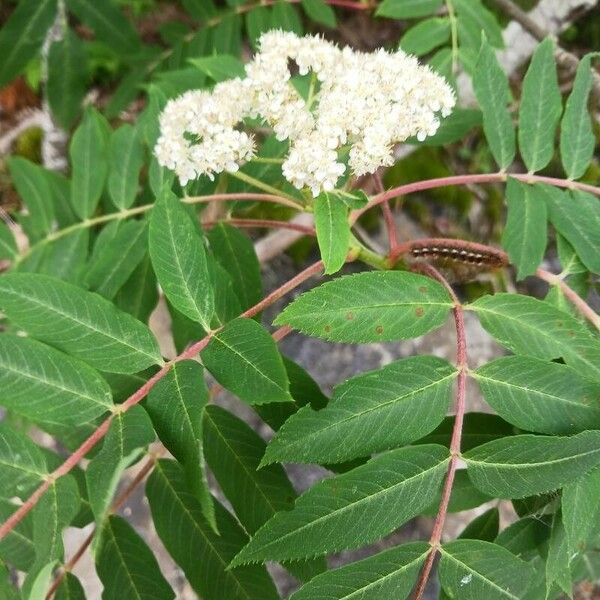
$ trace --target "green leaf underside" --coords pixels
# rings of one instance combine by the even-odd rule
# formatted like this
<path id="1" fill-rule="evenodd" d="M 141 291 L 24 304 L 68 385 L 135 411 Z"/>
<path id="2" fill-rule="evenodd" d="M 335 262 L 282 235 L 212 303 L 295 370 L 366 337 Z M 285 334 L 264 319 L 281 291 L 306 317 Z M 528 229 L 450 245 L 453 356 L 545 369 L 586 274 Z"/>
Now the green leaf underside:
<path id="1" fill-rule="evenodd" d="M 292 595 L 290 600 L 377 600 L 407 597 L 415 582 L 422 564 L 431 548 L 424 542 L 414 542 L 386 550 L 368 558 L 341 567 L 318 576 Z"/>
<path id="2" fill-rule="evenodd" d="M 509 255 L 511 261 L 517 268 L 517 275 L 519 280 L 534 274 L 542 260 L 545 252 L 547 241 L 547 214 L 546 203 L 536 187 L 522 183 L 509 177 L 506 190 L 506 200 L 508 212 L 506 225 L 502 237 L 502 244 Z"/>
<path id="3" fill-rule="evenodd" d="M 554 152 L 554 140 L 556 129 L 562 110 L 562 103 L 557 77 L 554 55 L 554 43 L 552 38 L 548 37 L 537 46 L 524 79 L 519 114 L 519 145 L 521 154 L 529 172 L 536 172 L 548 165 Z"/>
<path id="4" fill-rule="evenodd" d="M 347 473 L 318 483 L 299 497 L 291 511 L 278 513 L 257 532 L 250 542 L 232 561 L 232 566 L 266 560 L 281 560 L 303 558 L 361 546 L 387 534 L 423 510 L 440 485 L 448 463 L 448 450 L 442 447 L 430 445 L 404 448 L 382 454 Z"/>
<path id="5" fill-rule="evenodd" d="M 302 295 L 284 309 L 274 322 L 278 325 L 288 325 L 306 334 L 338 342 L 362 343 L 408 339 L 422 335 L 442 325 L 446 319 L 452 304 L 447 292 L 440 284 L 427 277 L 407 272 L 388 271 L 384 272 L 368 272 L 345 276 L 324 284 Z"/>
<path id="6" fill-rule="evenodd" d="M 48 472 L 44 456 L 39 448 L 26 435 L 14 430 L 7 424 L 0 423 L 0 497 L 5 500 L 9 500 L 15 496 L 23 498 L 39 484 Z"/>
<path id="7" fill-rule="evenodd" d="M 269 445 L 262 465 L 272 462 L 335 463 L 407 444 L 426 435 L 438 426 L 446 414 L 450 401 L 452 385 L 457 373 L 455 368 L 445 361 L 436 357 L 420 356 L 397 361 L 378 370 L 357 376 L 336 387 L 333 397 L 328 406 L 318 411 L 309 406 L 304 407 L 288 419 Z"/>
<path id="8" fill-rule="evenodd" d="M 581 375 L 600 382 L 600 342 L 574 317 L 543 301 L 523 295 L 501 293 L 490 296 L 484 296 L 468 307 L 476 312 L 484 328 L 500 343 L 516 353 L 543 359 L 554 359 L 562 357 L 568 365 L 577 370 Z"/>
<path id="9" fill-rule="evenodd" d="M 462 455 L 468 466 L 468 473 L 475 486 L 484 492 L 498 498 L 521 498 L 557 489 L 581 476 L 600 463 L 600 431 L 586 431 L 571 437 L 549 437 L 530 435 L 521 435 L 493 441 L 473 449 Z"/>
<path id="10" fill-rule="evenodd" d="M 67 425 L 76 425 L 93 420 L 113 407 L 112 396 L 108 384 L 96 371 L 80 360 L 70 357 L 59 351 L 31 339 L 3 334 L 0 337 L 0 404 L 38 423 L 51 423 Z"/>
<path id="11" fill-rule="evenodd" d="M 252 319 L 239 318 L 227 323 L 222 331 L 214 335 L 201 355 L 203 363 L 219 383 L 249 404 L 264 404 L 272 402 L 292 402 L 293 400 L 289 392 L 289 382 L 281 356 L 274 341 L 262 326 Z"/>
<path id="12" fill-rule="evenodd" d="M 443 545 L 441 549 L 441 558 L 439 568 L 440 581 L 443 588 L 453 597 L 463 600 L 480 600 L 484 598 L 491 600 L 520 600 L 529 586 L 533 571 L 530 565 L 518 558 L 502 547 L 485 541 L 473 540 L 457 540 Z"/>
<path id="13" fill-rule="evenodd" d="M 102 523 L 107 513 L 123 471 L 137 460 L 142 453 L 144 448 L 155 439 L 154 431 L 147 414 L 141 406 L 134 406 L 125 413 L 118 413 L 114 416 L 101 450 L 90 462 L 86 471 L 86 480 L 90 503 L 97 522 Z"/>
<path id="14" fill-rule="evenodd" d="M 571 557 L 569 554 L 565 529 L 563 525 L 560 513 L 555 513 L 552 522 L 552 528 L 548 548 L 545 571 L 546 577 L 546 593 L 548 597 L 555 585 L 570 596 L 572 595 L 573 585 L 570 567 Z"/>
<path id="15" fill-rule="evenodd" d="M 56 592 L 55 597 L 54 595 L 55 600 L 86 600 L 84 589 L 78 579 L 71 572 L 67 572 Z"/>
<path id="16" fill-rule="evenodd" d="M 278 595 L 272 582 L 263 566 L 249 566 L 228 570 L 228 563 L 246 542 L 248 538 L 235 520 L 219 503 L 215 502 L 215 513 L 220 536 L 216 535 L 204 518 L 198 501 L 188 488 L 183 471 L 174 461 L 160 460 L 147 483 L 146 490 L 156 530 L 167 550 L 184 572 L 193 589 L 205 600 L 221 600 L 225 598 L 233 600 L 277 600 Z"/>
<path id="17" fill-rule="evenodd" d="M 541 518 L 536 516 L 523 518 L 504 529 L 496 538 L 495 543 L 504 547 L 517 556 L 526 558 L 548 539 L 550 532 L 547 522 Z"/>
<path id="18" fill-rule="evenodd" d="M 509 88 L 507 76 L 499 65 L 493 49 L 484 38 L 473 77 L 473 87 L 483 113 L 483 120 L 484 132 L 492 153 L 499 166 L 504 169 L 512 163 L 515 153 L 515 133 L 511 118 L 506 105 L 506 101 L 509 96 Z"/>
<path id="19" fill-rule="evenodd" d="M 480 386 L 486 400 L 499 415 L 509 422 L 524 430 L 550 434 L 563 435 L 578 433 L 587 429 L 600 429 L 600 407 L 597 400 L 600 394 L 600 384 L 595 384 L 580 376 L 576 371 L 565 365 L 524 356 L 511 356 L 498 359 L 479 368 L 472 374 Z"/>
<path id="20" fill-rule="evenodd" d="M 161 364 L 162 360 L 157 342 L 147 327 L 100 296 L 54 278 L 38 274 L 12 273 L 3 276 L 0 280 L 0 308 L 10 320 L 34 337 L 85 361 L 94 367 L 108 372 L 123 373 L 135 373 L 153 364 Z"/>
<path id="21" fill-rule="evenodd" d="M 600 232 L 600 207 L 597 196 L 578 191 L 567 192 L 560 190 L 554 186 L 540 185 L 547 203 L 550 220 L 555 229 L 566 239 L 575 250 L 582 263 L 591 271 L 595 273 L 600 273 Z"/>
<path id="22" fill-rule="evenodd" d="M 157 201 L 153 209 L 150 223 L 149 242 L 150 255 L 157 278 L 165 294 L 174 307 L 189 318 L 201 324 L 205 330 L 209 330 L 214 308 L 214 294 L 203 242 L 189 215 L 178 199 L 172 193 L 167 191 Z"/>
<path id="23" fill-rule="evenodd" d="M 332 274 L 338 271 L 344 264 L 347 256 L 350 237 L 350 229 L 347 219 L 348 210 L 345 204 L 334 195 L 324 191 L 314 200 L 314 216 L 317 238 L 322 258 L 325 268 L 325 274 Z"/>
<path id="24" fill-rule="evenodd" d="M 475 539 L 484 541 L 493 542 L 498 535 L 500 518 L 498 507 L 493 507 L 475 518 L 465 527 L 458 537 L 458 539 Z"/>
<path id="25" fill-rule="evenodd" d="M 101 543 L 95 555 L 97 573 L 104 587 L 102 598 L 106 600 L 120 600 L 125 598 L 133 600 L 170 600 L 175 598 L 175 594 L 165 579 L 153 554 L 144 541 L 124 519 L 116 516 L 111 516 L 104 522 L 101 532 Z"/>
<path id="26" fill-rule="evenodd" d="M 182 361 L 174 364 L 167 374 L 151 390 L 146 403 L 146 407 L 159 437 L 166 447 L 183 466 L 189 487 L 201 504 L 204 516 L 214 529 L 216 526 L 212 497 L 209 492 L 204 469 L 204 457 L 202 435 L 204 409 L 208 401 L 208 392 L 204 379 L 203 367 L 195 361 Z"/>
<path id="27" fill-rule="evenodd" d="M 579 179 L 584 173 L 592 159 L 595 145 L 595 138 L 592 127 L 592 121 L 588 109 L 588 97 L 592 86 L 591 53 L 581 59 L 577 67 L 576 75 L 571 93 L 567 100 L 563 117 L 561 122 L 560 143 L 560 151 L 562 163 L 566 173 L 570 179 Z"/>

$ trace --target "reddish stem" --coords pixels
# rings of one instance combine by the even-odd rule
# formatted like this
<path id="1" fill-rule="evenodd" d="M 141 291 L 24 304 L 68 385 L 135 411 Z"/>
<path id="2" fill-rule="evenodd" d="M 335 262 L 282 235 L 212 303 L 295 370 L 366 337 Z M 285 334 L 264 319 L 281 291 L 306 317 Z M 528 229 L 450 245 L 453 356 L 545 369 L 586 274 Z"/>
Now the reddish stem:
<path id="1" fill-rule="evenodd" d="M 587 319 L 600 331 L 600 316 L 571 288 L 566 283 L 560 276 L 553 274 L 540 268 L 536 272 L 536 276 L 541 279 L 552 285 L 558 285 L 565 296 L 574 306 L 579 311 L 581 315 Z"/>
<path id="2" fill-rule="evenodd" d="M 365 207 L 353 211 L 351 215 L 351 225 L 363 214 L 374 206 L 381 204 L 396 197 L 416 192 L 448 186 L 483 183 L 504 182 L 509 176 L 526 183 L 545 183 L 564 188 L 576 189 L 600 196 L 600 188 L 579 182 L 530 174 L 509 174 L 502 172 L 497 173 L 461 175 L 420 181 L 396 187 L 386 191 L 372 198 Z"/>
<path id="3" fill-rule="evenodd" d="M 456 333 L 456 365 L 458 369 L 455 409 L 455 416 L 450 445 L 450 460 L 442 492 L 441 500 L 429 542 L 431 547 L 417 582 L 413 600 L 421 600 L 423 596 L 433 565 L 436 556 L 439 550 L 443 529 L 447 514 L 457 465 L 460 455 L 461 441 L 466 402 L 467 350 L 463 308 L 452 288 L 443 276 L 432 266 L 425 264 L 415 266 L 415 270 L 419 270 L 440 282 L 446 288 L 454 303 L 453 311 Z"/>
<path id="4" fill-rule="evenodd" d="M 277 220 L 257 219 L 230 218 L 226 219 L 210 221 L 206 221 L 202 223 L 205 228 L 210 228 L 220 223 L 224 223 L 243 228 L 276 228 L 287 229 L 297 231 L 306 235 L 315 236 L 316 234 L 314 228 L 300 224 L 284 221 Z"/>
<path id="5" fill-rule="evenodd" d="M 82 445 L 69 456 L 62 465 L 46 477 L 44 481 L 33 493 L 0 527 L 0 541 L 6 536 L 32 509 L 47 490 L 58 478 L 70 472 L 79 462 L 104 436 L 108 430 L 113 417 L 113 413 L 84 441 Z M 159 380 L 166 375 L 172 366 L 176 362 L 194 357 L 207 345 L 211 338 L 220 329 L 210 333 L 201 340 L 191 346 L 171 361 L 167 363 L 152 377 L 123 403 L 115 407 L 115 412 L 124 412 L 141 401 Z M 240 315 L 242 317 L 251 318 L 295 288 L 303 282 L 322 270 L 322 261 L 318 261 L 310 266 L 267 296 L 261 301 Z"/>
<path id="6" fill-rule="evenodd" d="M 395 255 L 398 244 L 396 226 L 395 220 L 389 204 L 389 200 L 385 200 L 381 205 L 388 236 L 390 250 L 389 254 L 390 259 Z M 379 172 L 375 172 L 373 176 L 378 193 L 383 194 L 385 190 L 382 179 Z"/>

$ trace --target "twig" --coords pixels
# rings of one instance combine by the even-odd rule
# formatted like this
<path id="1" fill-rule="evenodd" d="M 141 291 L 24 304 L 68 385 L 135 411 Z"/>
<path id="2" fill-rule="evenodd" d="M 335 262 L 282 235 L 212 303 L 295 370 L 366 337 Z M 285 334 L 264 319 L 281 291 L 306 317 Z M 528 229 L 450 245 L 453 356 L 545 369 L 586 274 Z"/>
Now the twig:
<path id="1" fill-rule="evenodd" d="M 389 199 L 381 204 L 383 214 L 387 230 L 389 243 L 389 256 L 391 257 L 395 254 L 398 244 L 396 226 L 395 220 L 389 204 Z M 378 171 L 373 174 L 373 178 L 378 193 L 381 194 L 385 193 L 385 190 L 382 179 Z"/>
<path id="2" fill-rule="evenodd" d="M 466 402 L 467 350 L 463 308 L 452 288 L 443 276 L 432 266 L 425 264 L 415 266 L 415 270 L 418 270 L 438 281 L 446 288 L 454 303 L 453 311 L 456 331 L 456 365 L 458 369 L 455 409 L 455 416 L 450 445 L 450 460 L 445 481 L 443 487 L 440 505 L 436 516 L 432 533 L 429 542 L 431 547 L 417 582 L 413 600 L 421 600 L 427 584 L 435 558 L 439 550 L 444 525 L 448 510 L 457 465 L 460 455 L 462 433 Z"/>
<path id="3" fill-rule="evenodd" d="M 230 218 L 210 221 L 205 221 L 201 224 L 206 228 L 211 228 L 220 223 L 224 223 L 243 228 L 266 228 L 285 229 L 298 232 L 306 235 L 315 236 L 316 234 L 313 227 L 287 221 L 260 219 Z"/>
<path id="4" fill-rule="evenodd" d="M 106 434 L 113 418 L 116 413 L 122 413 L 138 403 L 145 397 L 158 381 L 164 377 L 176 362 L 192 358 L 202 350 L 208 343 L 213 335 L 223 328 L 220 328 L 211 332 L 202 339 L 191 346 L 171 361 L 167 363 L 152 377 L 123 403 L 114 407 L 113 413 L 107 417 L 93 433 L 57 469 L 47 476 L 43 482 L 33 493 L 0 527 L 0 541 L 4 538 L 34 507 L 47 490 L 57 479 L 71 471 L 79 462 Z M 240 315 L 242 317 L 251 318 L 295 288 L 303 282 L 322 270 L 322 261 L 317 261 L 267 296 L 258 303 Z"/>

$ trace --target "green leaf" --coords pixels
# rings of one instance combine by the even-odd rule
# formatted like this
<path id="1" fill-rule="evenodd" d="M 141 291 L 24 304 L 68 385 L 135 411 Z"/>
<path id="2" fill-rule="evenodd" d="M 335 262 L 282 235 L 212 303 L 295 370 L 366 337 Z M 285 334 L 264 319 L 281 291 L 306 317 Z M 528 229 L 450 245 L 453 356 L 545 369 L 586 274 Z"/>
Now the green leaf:
<path id="1" fill-rule="evenodd" d="M 175 598 L 175 594 L 165 579 L 153 554 L 144 541 L 126 521 L 116 516 L 110 516 L 104 523 L 100 532 L 102 541 L 95 555 L 97 573 L 104 587 L 102 596 L 103 600 L 121 600 L 125 598 L 137 599 L 168 600 Z"/>
<path id="2" fill-rule="evenodd" d="M 15 156 L 8 159 L 8 164 L 12 181 L 18 193 L 28 210 L 28 214 L 20 219 L 20 220 L 31 242 L 35 242 L 48 234 L 52 226 L 53 218 L 53 207 L 50 189 L 45 178 L 41 167 L 24 158 Z"/>
<path id="3" fill-rule="evenodd" d="M 559 513 L 556 513 L 553 519 L 546 563 L 546 597 L 550 596 L 554 584 L 558 585 L 561 590 L 572 597 L 573 584 L 570 567 L 571 558 L 569 552 L 565 530 Z"/>
<path id="4" fill-rule="evenodd" d="M 408 597 L 416 581 L 420 568 L 430 550 L 429 546 L 422 542 L 413 542 L 389 549 L 370 557 L 327 572 L 316 577 L 291 596 L 289 600 L 381 600 L 385 598 L 403 598 Z"/>
<path id="5" fill-rule="evenodd" d="M 196 227 L 185 209 L 174 195 L 167 191 L 157 201 L 152 211 L 149 236 L 149 249 L 153 267 L 159 282 L 166 296 L 175 308 L 191 319 L 200 323 L 205 330 L 209 330 L 214 310 L 215 299 L 204 245 Z"/>
<path id="6" fill-rule="evenodd" d="M 109 160 L 110 168 L 108 178 L 107 188 L 114 205 L 121 210 L 131 207 L 135 200 L 139 186 L 139 174 L 144 162 L 144 148 L 142 138 L 138 129 L 129 124 L 125 124 L 111 134 L 109 153 Z"/>
<path id="7" fill-rule="evenodd" d="M 21 589 L 19 598 L 27 598 L 27 600 L 41 600 L 45 598 L 51 585 L 53 572 L 57 561 L 52 561 L 42 567 L 36 567 L 36 571 L 30 570 L 30 571 Z"/>
<path id="8" fill-rule="evenodd" d="M 86 90 L 86 83 L 88 74 L 86 62 L 87 58 L 83 44 L 77 35 L 68 28 L 63 34 L 63 38 L 51 44 L 48 55 L 48 74 L 46 86 L 47 97 L 50 108 L 54 117 L 63 128 L 69 130 L 79 115 Z"/>
<path id="9" fill-rule="evenodd" d="M 7 224 L 0 220 L 0 259 L 5 259 L 12 260 L 16 257 L 18 252 L 14 236 Z"/>
<path id="10" fill-rule="evenodd" d="M 0 33 L 0 55 L 2 59 L 0 63 L 0 86 L 4 86 L 22 72 L 32 58 L 37 54 L 43 43 L 47 32 L 55 19 L 57 11 L 57 0 L 22 0 L 16 7 L 9 18 L 3 24 Z"/>
<path id="11" fill-rule="evenodd" d="M 147 323 L 158 302 L 158 287 L 149 256 L 147 254 L 142 261 L 136 268 L 126 283 L 120 289 L 113 300 L 117 307 L 133 316 L 142 322 Z"/>
<path id="12" fill-rule="evenodd" d="M 303 35 L 304 31 L 301 19 L 295 6 L 292 5 L 285 0 L 277 0 L 272 9 L 272 28 L 292 32 L 299 36 Z"/>
<path id="13" fill-rule="evenodd" d="M 34 508 L 33 515 L 33 539 L 36 555 L 36 560 L 30 571 L 29 576 L 40 569 L 50 561 L 57 559 L 62 560 L 64 552 L 62 540 L 62 530 L 69 525 L 78 512 L 80 505 L 80 498 L 77 483 L 72 475 L 66 475 L 53 482 Z"/>
<path id="14" fill-rule="evenodd" d="M 480 600 L 484 598 L 491 600 L 520 600 L 529 585 L 534 571 L 529 565 L 500 546 L 485 541 L 473 540 L 456 540 L 443 545 L 441 549 L 441 558 L 439 566 L 439 573 L 441 585 L 451 597 L 463 600 Z"/>
<path id="15" fill-rule="evenodd" d="M 248 533 L 252 534 L 278 511 L 291 509 L 296 494 L 283 469 L 277 465 L 259 469 L 260 460 L 267 446 L 257 433 L 242 420 L 218 406 L 208 406 L 205 415 L 204 444 L 207 461 L 223 492 L 231 504 L 241 524 Z M 309 579 L 319 572 L 325 570 L 325 564 L 319 561 L 285 564 L 288 570 L 302 579 L 306 571 Z"/>
<path id="16" fill-rule="evenodd" d="M 548 37 L 538 45 L 532 57 L 530 65 L 524 78 L 519 113 L 518 135 L 520 151 L 528 171 L 532 173 L 540 170 L 547 166 L 554 153 L 554 141 L 556 130 L 562 111 L 562 104 L 560 90 L 558 84 L 554 54 L 554 43 L 551 37 Z"/>
<path id="17" fill-rule="evenodd" d="M 253 534 L 270 518 L 278 511 L 287 510 L 292 506 L 296 494 L 283 469 L 278 464 L 259 469 L 260 460 L 267 444 L 247 424 L 232 414 L 217 406 L 208 406 L 204 418 L 204 444 L 207 461 L 225 495 L 232 505 L 237 516 L 245 530 Z"/>
<path id="18" fill-rule="evenodd" d="M 318 243 L 325 268 L 325 274 L 332 274 L 338 271 L 345 263 L 350 239 L 350 227 L 347 220 L 348 211 L 346 205 L 332 194 L 323 191 L 314 201 L 314 217 Z"/>
<path id="19" fill-rule="evenodd" d="M 94 109 L 88 108 L 85 113 L 82 121 L 76 130 L 72 138 L 69 149 L 72 175 L 71 188 L 71 202 L 74 210 L 81 219 L 88 219 L 94 214 L 103 190 L 108 170 L 107 151 L 107 143 L 102 122 L 102 117 Z"/>
<path id="20" fill-rule="evenodd" d="M 591 54 L 587 54 L 579 62 L 571 93 L 566 103 L 563 117 L 561 122 L 560 141 L 560 151 L 563 167 L 569 179 L 579 179 L 585 172 L 593 156 L 595 144 L 595 138 L 592 128 L 591 116 L 588 110 L 588 98 L 592 85 Z"/>
<path id="21" fill-rule="evenodd" d="M 155 364 L 163 364 L 157 342 L 147 327 L 126 313 L 119 311 L 114 305 L 98 295 L 57 279 L 43 275 L 22 273 L 10 273 L 0 278 L 0 308 L 12 322 L 36 338 L 85 361 L 100 370 L 118 373 L 133 373 Z"/>
<path id="22" fill-rule="evenodd" d="M 205 600 L 221 600 L 225 598 L 233 600 L 277 600 L 279 596 L 264 566 L 241 567 L 229 570 L 227 566 L 233 557 L 246 542 L 248 538 L 231 514 L 216 501 L 215 505 L 217 522 L 220 535 L 216 535 L 204 518 L 199 503 L 187 486 L 183 470 L 173 461 L 159 460 L 146 485 L 146 492 L 157 532 L 167 550 L 184 572 L 192 588 Z"/>
<path id="23" fill-rule="evenodd" d="M 207 238 L 213 254 L 218 263 L 225 269 L 231 278 L 236 294 L 240 301 L 242 310 L 246 310 L 259 302 L 262 298 L 262 281 L 259 262 L 251 240 L 239 229 L 220 222 L 207 233 Z"/>
<path id="24" fill-rule="evenodd" d="M 560 435 L 566 435 L 580 432 L 587 429 L 600 429 L 600 407 L 597 400 L 600 394 L 600 384 L 595 384 L 584 378 L 568 366 L 524 356 L 511 356 L 498 359 L 479 368 L 471 374 L 479 384 L 486 400 L 495 411 L 507 421 L 524 430 Z"/>
<path id="25" fill-rule="evenodd" d="M 515 433 L 514 428 L 508 423 L 496 415 L 474 412 L 469 412 L 464 417 L 461 441 L 461 450 L 465 451 L 492 440 L 508 436 Z M 415 443 L 431 443 L 444 445 L 449 448 L 454 424 L 454 417 L 447 417 L 442 422 L 433 432 Z"/>
<path id="26" fill-rule="evenodd" d="M 424 20 L 413 26 L 405 32 L 400 41 L 400 45 L 401 49 L 408 53 L 418 56 L 423 56 L 439 46 L 446 44 L 450 37 L 450 20 L 446 17 L 434 17 Z"/>
<path id="27" fill-rule="evenodd" d="M 484 296 L 468 307 L 476 312 L 484 328 L 500 343 L 516 353 L 543 359 L 554 359 L 562 357 L 566 363 L 588 378 L 600 381 L 600 343 L 577 319 L 547 303 L 531 297 L 514 294 L 503 293 L 492 296 Z"/>
<path id="28" fill-rule="evenodd" d="M 315 22 L 330 28 L 335 28 L 337 24 L 335 12 L 332 7 L 327 4 L 324 0 L 302 0 L 301 5 L 307 16 Z"/>
<path id="29" fill-rule="evenodd" d="M 254 320 L 239 318 L 227 323 L 222 331 L 215 334 L 201 354 L 203 363 L 219 383 L 249 404 L 265 404 L 271 402 L 282 402 L 293 401 L 289 391 L 289 383 L 283 363 L 275 342 L 263 327 Z"/>
<path id="30" fill-rule="evenodd" d="M 43 259 L 34 271 L 73 283 L 80 283 L 87 259 L 89 244 L 89 229 L 81 228 L 46 244 L 44 248 Z M 19 271 L 27 271 L 27 264 L 25 261 L 19 264 Z"/>
<path id="31" fill-rule="evenodd" d="M 562 516 L 568 542 L 568 551 L 570 555 L 585 546 L 589 537 L 596 528 L 600 517 L 600 469 L 596 468 L 564 487 L 562 493 Z"/>
<path id="32" fill-rule="evenodd" d="M 504 547 L 515 555 L 527 559 L 543 544 L 547 541 L 550 533 L 549 524 L 545 519 L 538 517 L 526 517 L 517 521 L 506 528 L 497 536 L 495 543 Z"/>
<path id="33" fill-rule="evenodd" d="M 427 16 L 436 12 L 443 5 L 443 0 L 384 0 L 378 7 L 375 14 L 380 17 L 385 17 L 397 19 L 412 18 Z"/>
<path id="34" fill-rule="evenodd" d="M 506 186 L 507 220 L 502 237 L 502 244 L 509 255 L 511 262 L 517 267 L 517 278 L 521 280 L 534 274 L 543 259 L 547 242 L 547 211 L 543 196 L 537 187 L 509 178 Z"/>
<path id="35" fill-rule="evenodd" d="M 212 79 L 217 82 L 237 77 L 245 78 L 245 71 L 244 64 L 237 57 L 225 54 L 221 54 L 216 56 L 206 56 L 198 58 L 189 59 L 189 62 Z"/>
<path id="36" fill-rule="evenodd" d="M 120 55 L 124 57 L 130 56 L 140 50 L 141 44 L 136 30 L 119 9 L 112 0 L 104 0 L 100 2 L 93 0 L 66 0 L 67 8 L 86 25 L 92 29 L 98 39 L 104 42 Z"/>
<path id="37" fill-rule="evenodd" d="M 447 413 L 454 381 L 457 370 L 444 360 L 429 356 L 418 356 L 397 361 L 380 369 L 355 377 L 336 387 L 332 400 L 326 408 L 316 411 L 310 406 L 306 406 L 290 417 L 269 444 L 262 465 L 274 462 L 335 463 L 408 444 L 422 437 L 437 427 Z"/>
<path id="38" fill-rule="evenodd" d="M 86 470 L 86 480 L 90 504 L 97 523 L 101 524 L 107 515 L 115 492 L 123 471 L 135 462 L 143 453 L 145 447 L 155 439 L 154 430 L 147 414 L 141 406 L 134 406 L 126 412 L 116 412 L 112 420 L 101 450 L 90 462 Z"/>
<path id="39" fill-rule="evenodd" d="M 448 512 L 455 513 L 473 509 L 493 500 L 491 496 L 485 494 L 476 488 L 468 477 L 467 469 L 458 469 L 455 474 L 450 500 L 448 506 Z M 430 500 L 428 508 L 423 511 L 422 515 L 434 517 L 437 515 L 442 498 L 442 490 L 439 490 Z"/>
<path id="40" fill-rule="evenodd" d="M 110 388 L 98 373 L 84 362 L 66 355 L 50 347 L 31 339 L 4 334 L 0 336 L 0 402 L 3 406 L 40 424 L 49 423 L 75 426 L 95 419 L 113 407 Z"/>
<path id="41" fill-rule="evenodd" d="M 475 71 L 472 80 L 475 93 L 483 114 L 483 125 L 485 136 L 495 159 L 501 169 L 505 169 L 512 163 L 515 153 L 515 133 L 511 116 L 508 111 L 506 103 L 510 93 L 508 79 L 498 62 L 493 49 L 485 38 L 482 43 Z"/>
<path id="42" fill-rule="evenodd" d="M 95 251 L 93 259 L 88 265 L 85 280 L 86 285 L 93 291 L 101 295 L 109 300 L 113 299 L 121 288 L 127 281 L 146 254 L 147 249 L 148 231 L 147 223 L 143 221 L 136 221 L 132 220 L 120 223 L 109 243 L 103 245 L 101 251 Z"/>
<path id="43" fill-rule="evenodd" d="M 21 600 L 21 595 L 14 586 L 13 581 L 13 573 L 9 571 L 4 563 L 0 560 L 0 593 L 5 600 Z M 50 577 L 51 573 L 50 571 L 47 576 Z"/>
<path id="44" fill-rule="evenodd" d="M 40 484 L 48 472 L 45 459 L 41 451 L 28 436 L 13 429 L 7 423 L 0 423 L 0 499 L 9 500 L 15 496 L 25 498 L 33 488 Z"/>
<path id="45" fill-rule="evenodd" d="M 474 539 L 493 542 L 498 535 L 500 518 L 498 508 L 493 507 L 475 518 L 465 527 L 458 537 L 460 539 Z"/>
<path id="46" fill-rule="evenodd" d="M 440 126 L 434 135 L 426 138 L 423 142 L 419 142 L 414 138 L 410 138 L 406 143 L 416 143 L 423 146 L 442 146 L 464 140 L 465 137 L 470 130 L 481 125 L 482 121 L 482 115 L 481 110 L 457 108 L 447 117 L 442 120 Z"/>
<path id="47" fill-rule="evenodd" d="M 560 190 L 553 186 L 541 185 L 548 208 L 550 221 L 557 231 L 568 240 L 575 250 L 581 261 L 589 270 L 595 273 L 600 273 L 600 254 L 597 250 L 600 246 L 600 205 L 597 197 L 587 193 L 579 191 L 568 192 Z"/>
<path id="48" fill-rule="evenodd" d="M 446 290 L 438 283 L 427 277 L 409 272 L 368 272 L 342 277 L 322 285 L 302 295 L 289 305 L 273 322 L 277 325 L 288 325 L 308 335 L 338 342 L 362 343 L 399 340 L 417 337 L 437 328 L 443 324 L 453 304 Z"/>
<path id="49" fill-rule="evenodd" d="M 86 600 L 84 589 L 76 576 L 69 572 L 67 572 L 64 577 L 54 596 L 54 600 Z"/>
<path id="50" fill-rule="evenodd" d="M 0 566 L 4 560 L 9 563 L 17 569 L 24 572 L 28 571 L 31 567 L 35 559 L 35 549 L 33 541 L 33 519 L 30 512 L 0 541 Z M 4 498 L 0 498 L 0 521 L 5 522 L 19 507 L 12 502 Z M 0 597 L 4 598 L 1 594 L 2 588 L 0 585 Z M 0 454 L 0 460 L 4 459 Z"/>
<path id="51" fill-rule="evenodd" d="M 204 379 L 203 367 L 195 361 L 187 360 L 175 363 L 166 375 L 151 390 L 146 403 L 146 407 L 158 436 L 168 450 L 183 466 L 189 488 L 201 504 L 204 516 L 216 532 L 216 524 L 212 497 L 209 491 L 205 472 L 203 444 L 203 415 L 209 396 Z"/>
<path id="52" fill-rule="evenodd" d="M 380 538 L 401 525 L 424 509 L 441 483 L 448 464 L 448 452 L 444 447 L 430 445 L 403 448 L 382 454 L 347 473 L 319 482 L 300 497 L 292 510 L 278 513 L 261 528 L 232 562 L 231 566 L 257 561 L 294 559 L 314 556 L 339 550 L 358 547 Z"/>
<path id="53" fill-rule="evenodd" d="M 504 48 L 504 43 L 502 33 L 502 29 L 493 13 L 484 6 L 480 0 L 453 0 L 456 10 L 458 20 L 459 38 L 461 46 L 470 46 L 473 50 L 477 51 L 480 46 L 482 33 L 484 33 L 491 45 L 497 48 Z M 470 31 L 465 40 L 465 30 Z"/>
<path id="54" fill-rule="evenodd" d="M 527 496 L 557 489 L 579 477 L 600 463 L 600 431 L 588 431 L 569 437 L 549 437 L 530 435 L 521 435 L 493 441 L 471 450 L 463 455 L 468 467 L 468 474 L 475 485 L 483 491 L 497 498 L 523 498 Z"/>
<path id="55" fill-rule="evenodd" d="M 259 46 L 258 41 L 262 34 L 271 29 L 271 11 L 269 7 L 259 5 L 246 12 L 246 28 L 249 40 L 254 50 L 257 50 Z"/>

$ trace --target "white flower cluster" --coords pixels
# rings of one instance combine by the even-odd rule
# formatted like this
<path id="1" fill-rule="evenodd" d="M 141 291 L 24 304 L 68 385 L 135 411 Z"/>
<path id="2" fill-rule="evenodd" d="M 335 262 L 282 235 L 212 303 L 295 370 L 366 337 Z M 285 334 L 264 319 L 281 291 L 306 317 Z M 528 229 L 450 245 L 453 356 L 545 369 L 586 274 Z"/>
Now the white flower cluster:
<path id="1" fill-rule="evenodd" d="M 169 102 L 160 118 L 160 135 L 155 150 L 159 163 L 175 171 L 182 184 L 203 174 L 213 177 L 215 173 L 238 170 L 240 164 L 254 157 L 253 137 L 235 128 L 247 117 L 261 117 L 273 128 L 277 139 L 290 141 L 289 153 L 282 166 L 284 177 L 299 189 L 307 185 L 315 196 L 322 190 L 332 190 L 345 168 L 337 153 L 341 146 L 350 145 L 349 164 L 356 176 L 374 172 L 378 167 L 393 165 L 393 146 L 414 135 L 420 140 L 435 133 L 439 125 L 439 115 L 447 117 L 456 102 L 453 92 L 444 79 L 403 51 L 366 53 L 340 48 L 316 36 L 299 37 L 289 32 L 271 31 L 260 37 L 260 51 L 246 67 L 246 77 L 218 83 L 211 91 L 191 91 Z M 312 107 L 308 106 L 291 83 L 290 60 L 295 62 L 301 75 L 313 72 L 318 82 L 318 91 Z"/>

